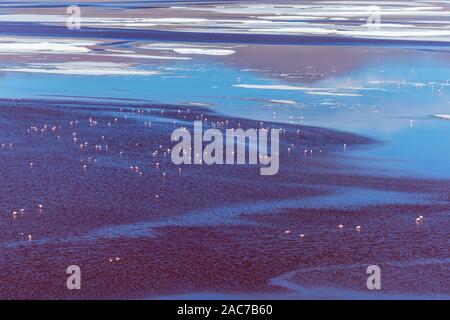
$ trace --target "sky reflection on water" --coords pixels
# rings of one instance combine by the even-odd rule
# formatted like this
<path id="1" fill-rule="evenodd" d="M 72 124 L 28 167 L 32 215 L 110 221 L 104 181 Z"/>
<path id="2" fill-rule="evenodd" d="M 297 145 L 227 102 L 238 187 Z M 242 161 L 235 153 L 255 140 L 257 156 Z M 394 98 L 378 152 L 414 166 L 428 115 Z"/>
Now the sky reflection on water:
<path id="1" fill-rule="evenodd" d="M 366 164 L 380 173 L 385 169 L 395 170 L 396 174 L 443 178 L 450 177 L 447 161 L 450 157 L 448 145 L 450 132 L 450 122 L 432 117 L 435 114 L 449 114 L 449 93 L 448 72 L 449 62 L 441 52 L 421 51 L 414 49 L 409 49 L 410 59 L 385 56 L 375 60 L 368 60 L 362 67 L 350 70 L 346 74 L 332 75 L 314 83 L 307 83 L 297 80 L 294 84 L 257 71 L 241 69 L 209 59 L 191 61 L 171 62 L 165 66 L 144 66 L 140 68 L 158 71 L 162 74 L 150 76 L 89 76 L 5 73 L 0 79 L 0 97 L 42 98 L 63 95 L 140 99 L 177 104 L 199 103 L 208 105 L 221 112 L 233 116 L 334 128 L 367 135 L 381 141 L 383 145 L 354 152 L 359 165 L 365 159 Z M 312 93 L 298 88 L 304 87 L 323 89 Z M 243 84 L 263 87 L 238 87 Z M 276 89 L 280 85 L 288 85 L 292 87 Z M 336 88 L 339 93 L 333 92 L 328 88 Z M 300 60 L 302 48 L 298 47 Z"/>

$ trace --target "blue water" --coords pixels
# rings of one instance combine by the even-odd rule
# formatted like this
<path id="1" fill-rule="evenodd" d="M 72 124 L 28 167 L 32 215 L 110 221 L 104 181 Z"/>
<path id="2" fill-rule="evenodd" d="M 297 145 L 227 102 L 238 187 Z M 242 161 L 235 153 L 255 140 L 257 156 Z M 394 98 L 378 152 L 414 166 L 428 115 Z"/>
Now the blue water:
<path id="1" fill-rule="evenodd" d="M 357 69 L 350 70 L 347 74 L 327 78 L 312 84 L 286 82 L 281 79 L 250 71 L 243 71 L 213 60 L 172 62 L 164 67 L 143 66 L 163 73 L 155 76 L 85 76 L 5 73 L 0 79 L 0 97 L 43 98 L 54 95 L 111 97 L 116 98 L 142 99 L 175 104 L 204 103 L 221 112 L 232 116 L 247 117 L 262 120 L 328 127 L 366 135 L 381 141 L 381 145 L 361 150 L 347 150 L 355 158 L 355 166 L 373 169 L 374 174 L 388 174 L 437 178 L 449 178 L 450 143 L 450 121 L 434 118 L 432 114 L 450 114 L 450 87 L 446 84 L 450 76 L 450 62 L 442 53 L 429 51 L 412 50 L 409 59 L 384 56 Z M 278 85 L 282 84 L 328 88 L 363 88 L 345 91 L 362 95 L 360 96 L 316 96 L 293 90 L 266 90 L 232 87 L 237 84 Z M 295 105 L 283 105 L 271 103 L 271 99 L 296 101 Z M 423 83 L 420 90 L 414 83 Z"/>

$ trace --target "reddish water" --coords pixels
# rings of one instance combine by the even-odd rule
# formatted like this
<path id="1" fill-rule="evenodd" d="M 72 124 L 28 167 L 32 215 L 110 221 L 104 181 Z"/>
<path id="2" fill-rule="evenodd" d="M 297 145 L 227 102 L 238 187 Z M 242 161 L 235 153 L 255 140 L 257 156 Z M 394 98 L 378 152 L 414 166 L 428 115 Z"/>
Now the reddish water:
<path id="1" fill-rule="evenodd" d="M 189 126 L 202 113 L 208 118 L 206 125 L 224 118 L 199 109 L 189 111 L 172 106 L 136 106 L 119 110 L 124 105 L 39 101 L 2 101 L 0 107 L 0 155 L 0 228 L 0 298 L 146 298 L 199 293 L 206 293 L 206 297 L 220 293 L 238 296 L 291 297 L 297 298 L 362 297 L 369 295 L 440 297 L 450 295 L 449 260 L 449 183 L 441 181 L 405 179 L 350 174 L 342 144 L 346 143 L 349 149 L 370 146 L 373 141 L 348 134 L 315 128 L 301 128 L 301 136 L 296 135 L 298 127 L 284 126 L 287 132 L 282 138 L 280 172 L 275 177 L 260 176 L 258 166 L 182 166 L 181 174 L 164 152 L 171 147 L 170 134 L 175 126 Z M 376 263 L 382 268 L 383 290 L 376 294 L 366 289 L 366 267 Z M 82 290 L 69 291 L 66 286 L 66 267 L 77 264 L 82 269 Z M 230 127 L 259 127 L 259 122 L 228 118 Z M 414 220 L 420 215 L 425 216 L 424 224 L 417 226 Z M 314 149 L 313 156 L 304 157 L 303 149 Z M 287 147 L 294 143 L 293 152 L 288 156 Z M 356 225 L 363 226 L 360 234 L 355 231 Z M 26 132 L 35 125 L 39 132 Z M 79 149 L 83 142 L 88 142 L 87 147 Z M 345 227 L 340 232 L 337 227 L 340 223 Z M 151 128 L 143 124 L 152 121 Z M 95 151 L 95 144 L 103 148 Z"/>

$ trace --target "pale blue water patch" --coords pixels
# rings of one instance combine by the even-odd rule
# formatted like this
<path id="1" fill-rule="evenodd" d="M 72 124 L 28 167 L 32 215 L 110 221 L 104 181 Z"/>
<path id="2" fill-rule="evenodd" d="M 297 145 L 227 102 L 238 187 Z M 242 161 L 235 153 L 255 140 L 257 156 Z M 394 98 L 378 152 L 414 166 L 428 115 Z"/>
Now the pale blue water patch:
<path id="1" fill-rule="evenodd" d="M 404 176 L 416 176 L 426 178 L 437 178 L 448 179 L 450 175 L 450 121 L 430 117 L 416 120 L 412 127 L 408 126 L 404 128 L 405 129 L 377 135 L 385 141 L 382 145 L 366 149 L 353 151 L 351 154 L 357 158 L 356 162 L 361 166 L 361 159 L 366 159 L 366 163 L 374 168 L 374 173 L 383 175 L 386 168 L 390 170 L 389 174 L 394 174 Z"/>
<path id="2" fill-rule="evenodd" d="M 240 94 L 231 88 L 240 74 L 239 70 L 229 69 L 219 64 L 197 63 L 184 63 L 173 63 L 167 68 L 152 69 L 145 66 L 139 66 L 145 70 L 159 71 L 163 74 L 144 76 L 139 75 L 127 76 L 84 76 L 76 75 L 24 73 L 6 72 L 0 79 L 0 97 L 7 98 L 41 98 L 48 95 L 85 96 L 135 99 L 133 98 L 145 99 L 167 103 L 182 103 L 195 102 L 214 103 L 222 100 L 226 97 L 232 97 L 239 98 Z M 249 81 L 253 81 L 253 76 L 248 74 Z"/>
<path id="3" fill-rule="evenodd" d="M 159 71 L 163 74 L 148 76 L 85 76 L 75 75 L 23 73 L 8 72 L 0 77 L 0 98 L 47 98 L 52 95 L 61 96 L 85 96 L 130 99 L 136 98 L 175 104 L 198 102 L 212 105 L 222 112 L 233 116 L 267 120 L 273 120 L 273 112 L 282 109 L 276 121 L 285 122 L 289 120 L 288 113 L 283 111 L 291 112 L 295 118 L 297 123 L 301 123 L 300 118 L 304 113 L 302 104 L 306 101 L 314 102 L 321 101 L 321 97 L 309 96 L 300 91 L 264 90 L 253 90 L 233 87 L 240 84 L 277 84 L 277 82 L 267 78 L 261 78 L 261 75 L 246 71 L 230 68 L 223 64 L 208 62 L 200 63 L 193 61 L 189 62 L 171 62 L 166 68 L 154 68 L 143 66 L 138 66 L 142 69 L 148 69 L 154 71 Z M 274 103 L 273 100 L 292 100 L 300 103 L 293 106 Z"/>
<path id="4" fill-rule="evenodd" d="M 450 179 L 450 121 L 434 118 L 434 114 L 450 114 L 450 87 L 447 82 L 450 77 L 450 63 L 446 60 L 432 58 L 432 54 L 427 52 L 411 60 L 399 60 L 371 65 L 355 72 L 351 76 L 356 83 L 366 83 L 370 81 L 381 81 L 373 86 L 387 90 L 378 95 L 374 91 L 358 99 L 361 106 L 358 112 L 349 112 L 347 117 L 339 116 L 329 122 L 338 119 L 340 123 L 328 123 L 332 127 L 371 136 L 384 142 L 382 146 L 358 151 L 353 155 L 370 159 L 371 164 L 380 169 L 378 173 L 382 173 L 383 169 L 396 170 L 399 175 L 439 178 Z M 350 122 L 359 121 L 356 125 Z M 376 165 L 372 159 L 377 159 Z"/>
<path id="5" fill-rule="evenodd" d="M 427 177 L 449 179 L 450 175 L 450 121 L 433 118 L 433 114 L 450 114 L 450 61 L 441 54 L 421 52 L 411 52 L 411 59 L 382 57 L 377 61 L 369 61 L 366 65 L 343 76 L 327 78 L 312 85 L 321 88 L 334 88 L 340 92 L 353 93 L 357 96 L 309 95 L 292 90 L 287 91 L 237 88 L 247 95 L 262 95 L 266 97 L 267 91 L 283 99 L 298 101 L 302 106 L 259 108 L 258 119 L 304 124 L 332 128 L 365 135 L 382 141 L 383 145 L 373 148 L 367 148 L 354 152 L 350 146 L 347 154 L 358 157 L 358 166 L 369 166 L 378 174 L 393 174 L 405 176 Z M 285 82 L 263 79 L 257 79 L 256 85 L 291 84 Z M 276 119 L 273 119 L 273 112 L 276 112 Z M 256 113 L 248 113 L 254 118 Z"/>

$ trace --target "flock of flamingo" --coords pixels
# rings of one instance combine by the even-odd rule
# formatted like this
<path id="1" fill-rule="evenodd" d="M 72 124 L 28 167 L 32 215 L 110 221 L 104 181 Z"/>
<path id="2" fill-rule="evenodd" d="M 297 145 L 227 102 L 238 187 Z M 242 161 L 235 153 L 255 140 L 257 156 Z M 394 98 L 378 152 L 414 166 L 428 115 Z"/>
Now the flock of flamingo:
<path id="1" fill-rule="evenodd" d="M 113 148 L 108 142 L 107 136 L 101 134 L 100 143 L 96 142 L 94 143 L 79 138 L 79 133 L 77 129 L 83 120 L 76 120 L 74 121 L 69 121 L 67 125 L 70 130 L 70 138 L 73 144 L 79 151 L 83 155 L 88 155 L 92 152 L 94 154 L 80 159 L 81 167 L 83 172 L 87 171 L 89 167 L 97 163 L 97 155 L 101 153 L 110 153 L 116 150 L 119 159 L 123 159 L 125 155 L 125 150 Z M 159 173 L 163 182 L 167 182 L 168 172 L 161 170 L 161 163 L 163 158 L 167 163 L 171 148 L 161 144 L 149 151 L 149 158 L 153 159 L 153 166 Z M 31 126 L 26 129 L 28 135 L 42 135 L 51 134 L 59 141 L 64 138 L 62 136 L 65 128 L 61 125 L 52 125 L 45 124 L 41 126 Z M 127 112 L 122 107 L 119 112 L 123 120 L 127 120 L 136 115 L 143 117 L 147 114 L 152 113 L 152 109 L 132 109 Z M 202 114 L 194 116 L 196 120 L 201 119 L 207 125 L 214 128 L 226 128 L 230 125 L 230 121 L 210 121 Z M 131 173 L 143 176 L 145 171 L 141 166 L 133 165 L 129 167 Z M 13 210 L 11 214 L 13 220 L 17 219 L 25 214 L 25 209 L 21 208 L 19 211 Z M 94 128 L 99 125 L 99 120 L 93 117 L 89 117 L 87 123 L 89 127 Z M 120 122 L 119 117 L 114 117 L 105 123 L 109 129 Z M 15 147 L 14 143 L 1 143 L 1 150 L 11 150 Z M 287 156 L 291 156 L 294 151 L 294 144 L 290 143 L 286 149 Z M 424 217 L 420 216 L 415 219 L 416 226 L 421 226 L 424 222 Z M 152 128 L 152 122 L 146 118 L 142 125 L 146 128 Z M 313 149 L 304 149 L 304 156 L 309 157 L 313 156 Z M 361 233 L 363 229 L 361 225 L 356 225 L 354 229 L 356 233 Z M 164 117 L 166 113 L 162 110 L 157 113 L 157 117 Z M 161 201 L 161 194 L 154 194 L 155 201 Z M 345 229 L 343 224 L 338 224 L 337 229 L 342 232 Z M 29 161 L 29 167 L 34 168 L 37 161 Z M 33 239 L 32 234 L 27 234 L 26 237 L 30 243 Z M 38 204 L 37 207 L 39 211 L 43 210 L 44 204 Z M 121 258 L 110 258 L 111 262 L 118 262 Z M 295 132 L 298 137 L 302 137 L 300 129 Z M 181 116 L 182 112 L 179 108 L 176 113 L 176 116 Z M 293 232 L 287 229 L 284 233 L 289 236 Z M 137 147 L 143 147 L 142 143 L 138 142 L 134 144 Z M 180 166 L 177 171 L 180 176 L 183 171 Z M 281 129 L 281 135 L 286 134 L 286 130 Z M 347 150 L 347 144 L 344 144 L 342 149 Z M 189 114 L 191 110 L 188 108 L 185 113 Z M 305 237 L 305 234 L 299 234 L 300 238 Z M 183 121 L 186 121 L 186 115 L 183 115 Z M 177 120 L 173 120 L 174 128 Z M 322 154 L 321 148 L 317 153 Z M 241 127 L 241 123 L 238 123 L 237 127 Z M 263 121 L 259 125 L 264 126 Z"/>

